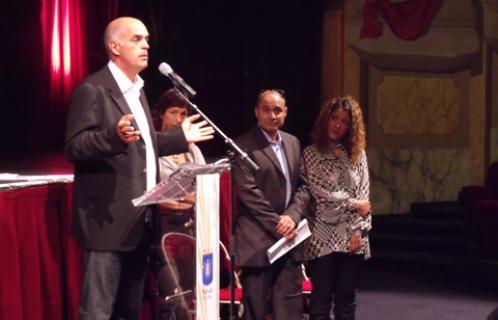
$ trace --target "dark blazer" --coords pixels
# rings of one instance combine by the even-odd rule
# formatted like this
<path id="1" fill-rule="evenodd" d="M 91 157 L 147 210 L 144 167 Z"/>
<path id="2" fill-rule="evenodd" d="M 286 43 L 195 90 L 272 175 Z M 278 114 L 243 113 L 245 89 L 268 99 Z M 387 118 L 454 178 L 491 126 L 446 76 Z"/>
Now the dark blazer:
<path id="1" fill-rule="evenodd" d="M 255 172 L 238 159 L 233 169 L 234 181 L 238 198 L 237 202 L 238 214 L 235 229 L 236 262 L 240 266 L 251 266 L 258 267 L 270 265 L 265 251 L 281 237 L 275 230 L 281 214 L 289 215 L 297 224 L 305 213 L 302 209 L 304 205 L 301 201 L 301 197 L 294 197 L 300 180 L 301 147 L 297 138 L 285 132 L 280 131 L 281 136 L 289 169 L 292 191 L 290 205 L 287 209 L 285 205 L 286 195 L 286 181 L 278 160 L 270 144 L 257 125 L 249 132 L 236 139 L 236 142 L 261 169 Z M 294 259 L 298 261 L 302 258 L 299 246 L 292 253 Z"/>
<path id="2" fill-rule="evenodd" d="M 145 144 L 143 139 L 129 144 L 122 142 L 117 133 L 116 125 L 120 118 L 131 111 L 115 80 L 107 66 L 83 81 L 75 90 L 71 98 L 66 130 L 65 147 L 66 154 L 75 167 L 73 198 L 73 231 L 86 249 L 109 251 L 128 251 L 136 247 L 142 238 L 145 227 L 145 207 L 134 207 L 130 201 L 144 193 L 146 186 L 146 165 Z M 158 156 L 183 152 L 188 149 L 184 134 L 180 128 L 159 134 L 155 132 L 147 101 L 142 90 L 140 99 L 148 121 L 154 147 Z"/>

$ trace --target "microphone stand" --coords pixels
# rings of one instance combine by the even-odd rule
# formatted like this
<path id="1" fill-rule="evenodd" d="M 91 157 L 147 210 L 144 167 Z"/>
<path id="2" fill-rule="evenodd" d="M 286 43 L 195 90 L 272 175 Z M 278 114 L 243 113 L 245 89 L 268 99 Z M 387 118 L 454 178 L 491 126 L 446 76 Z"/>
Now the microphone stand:
<path id="1" fill-rule="evenodd" d="M 229 215 L 228 213 L 230 230 L 229 237 L 229 250 L 230 264 L 229 268 L 230 272 L 229 281 L 230 295 L 229 320 L 234 320 L 238 318 L 235 315 L 235 255 L 235 244 L 234 228 L 235 226 L 233 217 L 233 213 L 236 212 L 234 208 L 235 204 L 233 198 L 233 175 L 231 171 L 229 178 Z M 227 153 L 229 161 L 231 168 L 235 163 L 234 154 L 230 149 Z"/>
<path id="2" fill-rule="evenodd" d="M 234 165 L 235 161 L 234 162 L 235 155 L 231 151 L 232 150 L 236 152 L 242 161 L 251 168 L 256 171 L 259 170 L 259 166 L 230 138 L 220 129 L 215 125 L 213 121 L 206 116 L 198 107 L 198 106 L 191 102 L 187 96 L 182 91 L 175 87 L 174 89 L 176 93 L 210 125 L 224 140 L 231 150 L 229 150 L 230 167 Z M 235 257 L 234 234 L 233 232 L 234 228 L 234 222 L 232 217 L 234 210 L 232 187 L 232 174 L 231 172 L 229 182 L 229 205 L 230 211 L 228 215 L 229 217 L 230 233 L 229 237 L 230 241 L 230 248 L 229 252 L 230 256 L 230 276 L 229 278 L 230 294 L 229 320 L 236 319 L 234 313 L 235 303 L 234 305 L 235 289 L 235 280 L 234 276 L 235 268 Z"/>
<path id="3" fill-rule="evenodd" d="M 251 168 L 257 171 L 259 168 L 257 164 L 252 161 L 252 159 L 230 138 L 220 129 L 215 125 L 213 121 L 206 116 L 198 107 L 198 106 L 191 102 L 186 95 L 175 87 L 174 89 L 179 96 L 192 108 L 199 114 L 201 115 L 203 119 L 207 121 L 210 126 L 220 135 L 221 135 L 227 145 L 238 154 L 241 159 Z"/>

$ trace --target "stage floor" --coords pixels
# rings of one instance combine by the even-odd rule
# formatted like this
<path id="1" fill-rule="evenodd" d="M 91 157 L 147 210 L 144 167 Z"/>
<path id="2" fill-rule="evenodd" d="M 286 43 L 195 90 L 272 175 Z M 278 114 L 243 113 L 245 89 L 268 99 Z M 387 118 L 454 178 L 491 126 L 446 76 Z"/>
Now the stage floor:
<path id="1" fill-rule="evenodd" d="M 496 320 L 496 317 L 487 318 L 498 307 L 498 291 L 493 283 L 477 282 L 470 277 L 441 270 L 436 267 L 427 269 L 420 268 L 416 265 L 408 266 L 395 264 L 391 265 L 371 263 L 367 262 L 362 274 L 358 292 L 358 306 L 357 319 L 378 320 L 468 320 Z"/>

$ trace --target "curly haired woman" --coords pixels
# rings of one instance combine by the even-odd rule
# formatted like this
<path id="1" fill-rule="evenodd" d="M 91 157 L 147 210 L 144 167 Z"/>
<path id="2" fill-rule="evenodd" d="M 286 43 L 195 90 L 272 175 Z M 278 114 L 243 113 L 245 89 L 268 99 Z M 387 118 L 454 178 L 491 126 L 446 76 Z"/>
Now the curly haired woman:
<path id="1" fill-rule="evenodd" d="M 371 228 L 371 221 L 369 195 L 369 179 L 367 161 L 365 152 L 366 142 L 362 112 L 357 102 L 349 96 L 327 100 L 316 121 L 312 135 L 313 144 L 304 150 L 304 171 L 311 197 L 310 204 L 310 213 L 308 218 L 312 234 L 305 244 L 305 258 L 308 262 L 313 289 L 311 297 L 310 312 L 311 319 L 329 319 L 332 306 L 335 320 L 350 320 L 355 319 L 357 278 L 364 260 L 370 256 L 368 232 Z"/>

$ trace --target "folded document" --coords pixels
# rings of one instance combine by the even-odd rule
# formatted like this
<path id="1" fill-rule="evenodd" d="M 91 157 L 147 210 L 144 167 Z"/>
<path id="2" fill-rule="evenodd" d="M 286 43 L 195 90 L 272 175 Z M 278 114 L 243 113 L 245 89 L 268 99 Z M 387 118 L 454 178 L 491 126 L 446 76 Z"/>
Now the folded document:
<path id="1" fill-rule="evenodd" d="M 295 238 L 291 240 L 287 240 L 286 238 L 282 238 L 279 240 L 267 250 L 268 259 L 271 264 L 292 249 L 303 241 L 311 235 L 308 224 L 306 219 L 303 219 L 298 225 L 297 230 L 297 234 Z"/>

